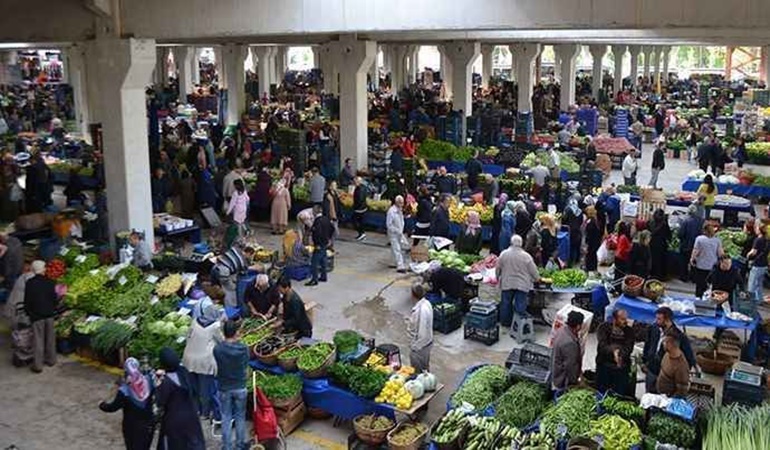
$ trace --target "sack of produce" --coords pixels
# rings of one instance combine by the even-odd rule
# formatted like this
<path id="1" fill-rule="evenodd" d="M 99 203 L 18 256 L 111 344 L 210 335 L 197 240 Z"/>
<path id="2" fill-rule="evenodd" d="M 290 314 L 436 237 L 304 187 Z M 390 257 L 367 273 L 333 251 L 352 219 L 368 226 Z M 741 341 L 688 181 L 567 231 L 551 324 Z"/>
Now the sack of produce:
<path id="1" fill-rule="evenodd" d="M 388 433 L 395 427 L 395 422 L 384 416 L 373 414 L 357 416 L 353 422 L 355 434 L 362 441 L 369 445 L 376 446 L 382 444 L 387 438 Z"/>
<path id="2" fill-rule="evenodd" d="M 655 279 L 651 279 L 645 282 L 643 290 L 643 296 L 654 302 L 664 295 L 665 291 L 665 285 L 660 281 Z"/>
<path id="3" fill-rule="evenodd" d="M 426 436 L 428 430 L 427 426 L 421 423 L 415 423 L 403 422 L 388 433 L 387 438 L 388 445 L 391 450 L 417 450 L 421 448 L 423 441 Z"/>
<path id="4" fill-rule="evenodd" d="M 644 283 L 644 279 L 638 276 L 634 275 L 625 275 L 622 285 L 622 292 L 626 295 L 630 297 L 638 297 L 641 295 Z"/>

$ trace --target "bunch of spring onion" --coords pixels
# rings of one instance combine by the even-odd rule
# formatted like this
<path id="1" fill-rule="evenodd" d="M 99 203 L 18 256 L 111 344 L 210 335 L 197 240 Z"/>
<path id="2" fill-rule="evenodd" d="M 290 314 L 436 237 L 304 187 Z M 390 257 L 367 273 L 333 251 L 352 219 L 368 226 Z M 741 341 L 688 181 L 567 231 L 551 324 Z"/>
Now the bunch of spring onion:
<path id="1" fill-rule="evenodd" d="M 770 449 L 770 408 L 770 404 L 756 407 L 749 407 L 737 404 L 732 404 L 728 406 L 713 409 L 708 418 L 708 426 L 703 441 L 703 450 L 739 449 L 744 450 L 761 450 Z"/>

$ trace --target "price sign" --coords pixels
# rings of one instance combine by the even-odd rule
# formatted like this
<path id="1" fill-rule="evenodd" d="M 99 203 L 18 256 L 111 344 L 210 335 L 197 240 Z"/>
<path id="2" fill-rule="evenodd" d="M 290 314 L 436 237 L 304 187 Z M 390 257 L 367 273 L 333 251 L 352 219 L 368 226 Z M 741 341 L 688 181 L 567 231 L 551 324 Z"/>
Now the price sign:
<path id="1" fill-rule="evenodd" d="M 135 315 L 128 318 L 127 318 L 125 322 L 130 324 L 134 324 L 137 320 L 138 319 Z"/>
<path id="2" fill-rule="evenodd" d="M 86 322 L 93 322 L 101 319 L 101 316 L 91 315 L 86 318 Z"/>
<path id="3" fill-rule="evenodd" d="M 59 254 L 62 256 L 66 256 L 69 252 L 69 248 L 65 247 L 64 247 L 60 249 Z"/>
<path id="4" fill-rule="evenodd" d="M 153 305 L 159 302 L 159 298 L 158 297 L 154 295 L 151 299 L 150 302 L 151 305 Z"/>
<path id="5" fill-rule="evenodd" d="M 81 254 L 75 258 L 75 262 L 79 264 L 83 262 L 87 259 L 86 256 Z"/>
<path id="6" fill-rule="evenodd" d="M 146 283 L 147 282 L 151 284 L 155 284 L 158 280 L 159 278 L 155 275 L 150 274 L 146 279 Z"/>
<path id="7" fill-rule="evenodd" d="M 178 314 L 183 315 L 189 315 L 191 312 L 191 310 L 185 307 L 183 307 L 179 309 Z"/>
<path id="8" fill-rule="evenodd" d="M 125 285 L 128 281 L 126 277 L 125 276 L 121 276 L 118 281 L 118 282 L 121 286 Z"/>
<path id="9" fill-rule="evenodd" d="M 99 271 L 99 269 L 94 269 L 89 272 L 92 275 L 96 275 Z"/>
<path id="10" fill-rule="evenodd" d="M 182 343 L 186 340 L 186 338 L 185 336 L 181 336 L 176 339 L 176 342 L 181 344 Z"/>

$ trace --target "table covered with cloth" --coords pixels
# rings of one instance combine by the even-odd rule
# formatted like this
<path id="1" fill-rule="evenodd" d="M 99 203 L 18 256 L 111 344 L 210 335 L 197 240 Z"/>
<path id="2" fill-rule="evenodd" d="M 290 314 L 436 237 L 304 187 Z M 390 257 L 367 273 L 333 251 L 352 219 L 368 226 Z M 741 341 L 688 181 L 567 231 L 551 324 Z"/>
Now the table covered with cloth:
<path id="1" fill-rule="evenodd" d="M 725 194 L 732 190 L 732 194 L 740 196 L 745 196 L 766 197 L 770 196 L 770 187 L 736 184 L 715 183 L 719 194 Z M 703 182 L 699 180 L 687 179 L 682 183 L 682 190 L 687 191 L 695 192 Z"/>
<path id="2" fill-rule="evenodd" d="M 742 212 L 754 214 L 754 209 L 751 204 L 739 205 L 716 201 L 713 209 L 720 210 Z M 692 201 L 680 200 L 679 199 L 667 198 L 666 203 L 668 206 L 681 207 L 685 208 L 692 204 Z M 640 201 L 640 196 L 636 195 L 631 195 L 631 201 Z M 697 187 L 696 187 L 691 191 L 697 191 Z"/>
<path id="3" fill-rule="evenodd" d="M 302 396 L 305 403 L 308 407 L 321 409 L 335 416 L 349 420 L 363 414 L 375 414 L 385 416 L 395 421 L 395 409 L 392 405 L 374 402 L 373 400 L 366 399 L 331 384 L 328 378 L 321 378 L 313 379 L 303 378 Z M 269 366 L 253 359 L 249 364 L 254 369 L 279 375 L 286 373 L 280 366 Z"/>
<path id="4" fill-rule="evenodd" d="M 756 330 L 760 321 L 756 316 L 752 321 L 733 320 L 725 316 L 719 308 L 715 317 L 702 316 L 674 311 L 674 323 L 680 327 L 709 327 L 727 329 L 739 329 L 751 334 L 746 343 L 746 355 L 752 361 L 756 355 L 757 341 Z M 627 296 L 623 293 L 612 307 L 627 310 L 628 318 L 650 324 L 655 323 L 655 312 L 661 305 Z M 695 297 L 671 297 L 677 301 L 693 301 Z"/>

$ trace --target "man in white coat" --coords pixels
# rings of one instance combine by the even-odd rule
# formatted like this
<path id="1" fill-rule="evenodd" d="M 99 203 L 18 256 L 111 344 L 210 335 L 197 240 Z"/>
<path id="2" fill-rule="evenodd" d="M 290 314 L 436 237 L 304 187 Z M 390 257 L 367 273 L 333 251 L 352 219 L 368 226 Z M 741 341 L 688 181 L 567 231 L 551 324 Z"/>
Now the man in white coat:
<path id="1" fill-rule="evenodd" d="M 404 226 L 405 226 L 403 213 L 404 199 L 400 194 L 395 199 L 389 210 L 388 208 L 386 219 L 387 233 L 398 273 L 406 273 L 406 267 L 404 257 L 404 245 L 409 246 L 404 233 Z"/>

